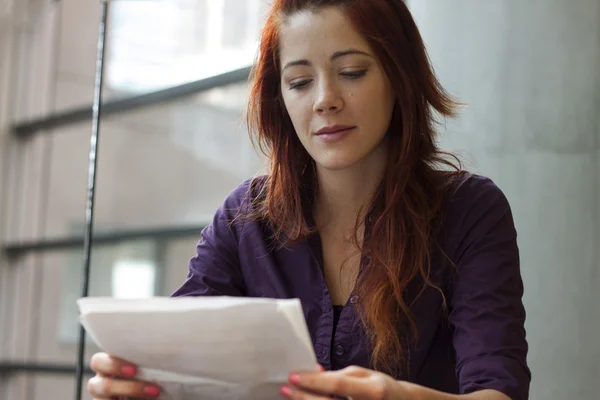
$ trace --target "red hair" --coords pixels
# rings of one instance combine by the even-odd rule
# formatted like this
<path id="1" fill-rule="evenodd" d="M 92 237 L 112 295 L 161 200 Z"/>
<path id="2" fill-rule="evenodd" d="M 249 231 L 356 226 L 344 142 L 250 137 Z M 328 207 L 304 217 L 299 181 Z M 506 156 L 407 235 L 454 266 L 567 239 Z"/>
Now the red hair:
<path id="1" fill-rule="evenodd" d="M 279 40 L 279 27 L 284 18 L 304 10 L 316 11 L 327 6 L 341 7 L 358 32 L 366 39 L 382 65 L 396 95 L 396 103 L 389 129 L 389 150 L 386 171 L 379 189 L 372 201 L 371 208 L 376 211 L 370 233 L 359 247 L 362 255 L 371 261 L 358 278 L 355 290 L 361 299 L 360 315 L 371 341 L 373 368 L 397 374 L 400 360 L 405 359 L 406 347 L 402 338 L 403 331 L 411 330 L 415 338 L 418 333 L 410 309 L 411 300 L 405 297 L 409 283 L 419 282 L 419 295 L 430 282 L 430 253 L 434 244 L 432 236 L 438 220 L 450 176 L 460 174 L 460 164 L 455 157 L 453 163 L 436 147 L 433 111 L 444 117 L 453 116 L 456 105 L 435 76 L 418 29 L 406 5 L 400 0 L 275 0 L 263 29 L 258 56 L 251 75 L 252 85 L 247 113 L 247 120 L 253 140 L 270 159 L 270 171 L 264 193 L 256 203 L 256 215 L 269 222 L 277 239 L 283 243 L 304 240 L 316 230 L 307 223 L 304 213 L 306 188 L 317 188 L 314 163 L 298 139 L 284 105 L 280 89 Z"/>

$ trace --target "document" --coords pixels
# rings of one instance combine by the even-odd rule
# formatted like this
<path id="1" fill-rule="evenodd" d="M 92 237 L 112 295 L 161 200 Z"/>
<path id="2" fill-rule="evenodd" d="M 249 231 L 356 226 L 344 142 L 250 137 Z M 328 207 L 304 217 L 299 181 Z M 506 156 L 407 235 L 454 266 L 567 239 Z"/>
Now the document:
<path id="1" fill-rule="evenodd" d="M 315 371 L 317 363 L 299 299 L 284 300 L 219 296 L 215 297 L 192 297 L 174 298 L 158 297 L 147 299 L 85 298 L 79 299 L 80 321 L 96 344 L 104 351 L 139 366 L 139 379 L 155 382 L 162 388 L 161 400 L 218 400 L 222 399 L 281 400 L 279 389 L 293 370 Z"/>

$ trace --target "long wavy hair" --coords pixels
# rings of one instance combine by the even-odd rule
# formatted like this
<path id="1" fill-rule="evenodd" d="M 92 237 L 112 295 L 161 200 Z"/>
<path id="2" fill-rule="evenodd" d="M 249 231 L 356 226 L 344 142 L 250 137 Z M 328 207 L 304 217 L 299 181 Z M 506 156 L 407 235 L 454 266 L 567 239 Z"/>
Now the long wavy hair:
<path id="1" fill-rule="evenodd" d="M 341 7 L 355 28 L 368 42 L 378 58 L 396 94 L 396 102 L 388 132 L 389 142 L 387 165 L 382 182 L 370 205 L 371 210 L 377 210 L 368 236 L 358 246 L 363 258 L 371 261 L 357 279 L 355 291 L 361 298 L 360 315 L 372 346 L 371 364 L 375 369 L 397 373 L 400 360 L 407 360 L 405 335 L 410 330 L 414 339 L 418 333 L 410 305 L 428 285 L 438 288 L 430 281 L 430 255 L 434 245 L 433 235 L 440 213 L 450 177 L 462 173 L 459 160 L 437 149 L 434 112 L 443 117 L 453 117 L 457 105 L 435 77 L 422 38 L 407 6 L 400 0 L 274 0 L 262 31 L 259 51 L 251 76 L 252 84 L 246 117 L 252 140 L 270 160 L 269 172 L 263 195 L 258 197 L 254 208 L 256 216 L 268 221 L 277 239 L 284 244 L 305 240 L 317 229 L 308 222 L 304 212 L 306 205 L 305 188 L 318 188 L 313 161 L 298 139 L 283 101 L 280 84 L 279 43 L 279 28 L 286 18 L 304 10 L 315 11 L 328 6 Z M 407 298 L 409 284 L 418 282 L 417 297 Z"/>

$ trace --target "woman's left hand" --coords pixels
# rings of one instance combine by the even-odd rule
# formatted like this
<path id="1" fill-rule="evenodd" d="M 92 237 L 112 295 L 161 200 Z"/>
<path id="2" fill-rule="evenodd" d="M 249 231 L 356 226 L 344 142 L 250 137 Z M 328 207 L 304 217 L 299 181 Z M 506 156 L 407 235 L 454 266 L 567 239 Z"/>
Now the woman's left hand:
<path id="1" fill-rule="evenodd" d="M 294 373 L 289 376 L 289 385 L 282 386 L 281 394 L 285 397 L 295 400 L 324 400 L 334 398 L 358 400 L 412 400 L 413 397 L 408 389 L 408 385 L 401 381 L 397 381 L 385 374 L 359 367 L 351 366 L 339 371 L 325 372 L 304 372 Z"/>

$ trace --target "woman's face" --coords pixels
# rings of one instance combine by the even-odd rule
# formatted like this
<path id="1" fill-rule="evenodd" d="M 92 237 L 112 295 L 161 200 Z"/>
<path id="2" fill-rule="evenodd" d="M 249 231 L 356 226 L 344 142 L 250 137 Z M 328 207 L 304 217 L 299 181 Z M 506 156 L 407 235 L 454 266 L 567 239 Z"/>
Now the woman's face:
<path id="1" fill-rule="evenodd" d="M 341 9 L 334 7 L 328 7 L 315 12 L 303 11 L 285 19 L 280 31 L 280 44 L 281 90 L 285 105 L 299 139 L 319 168 L 338 170 L 358 165 L 372 159 L 385 160 L 384 140 L 392 115 L 395 99 L 390 82 L 367 42 L 354 28 Z"/>

